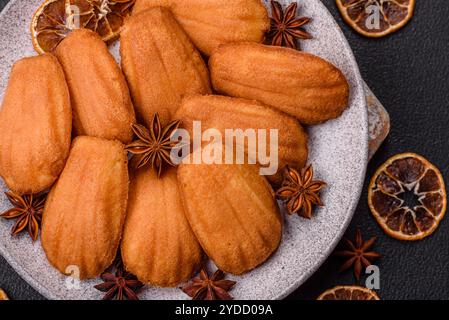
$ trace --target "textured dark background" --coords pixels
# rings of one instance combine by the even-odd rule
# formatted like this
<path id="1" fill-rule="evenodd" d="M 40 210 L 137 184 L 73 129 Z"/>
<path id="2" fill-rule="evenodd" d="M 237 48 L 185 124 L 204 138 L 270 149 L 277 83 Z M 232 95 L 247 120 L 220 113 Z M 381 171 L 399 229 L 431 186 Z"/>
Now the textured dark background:
<path id="1" fill-rule="evenodd" d="M 449 7 L 448 0 L 418 0 L 414 18 L 404 29 L 388 37 L 381 39 L 369 39 L 361 37 L 350 29 L 341 19 L 335 5 L 334 0 L 323 0 L 343 30 L 355 54 L 363 77 L 388 110 L 392 121 L 392 129 L 390 135 L 369 165 L 363 193 L 353 220 L 347 232 L 348 237 L 353 238 L 356 229 L 360 228 L 366 238 L 373 236 L 379 237 L 374 248 L 383 256 L 378 265 L 380 269 L 381 279 L 379 294 L 383 299 L 449 299 L 449 217 L 443 220 L 433 236 L 415 243 L 401 242 L 386 236 L 375 222 L 369 211 L 367 204 L 367 182 L 376 169 L 389 157 L 397 153 L 410 151 L 422 154 L 441 169 L 447 182 L 449 179 L 449 158 L 447 150 L 449 146 L 449 132 L 447 123 L 449 116 Z M 351 272 L 338 273 L 341 260 L 331 257 L 310 280 L 288 298 L 291 299 L 315 299 L 323 290 L 338 284 L 354 284 L 355 280 Z M 12 299 L 42 299 L 42 297 L 20 278 L 4 259 L 0 257 L 0 287 L 7 291 Z M 1 10 L 9 0 L 0 0 Z"/>

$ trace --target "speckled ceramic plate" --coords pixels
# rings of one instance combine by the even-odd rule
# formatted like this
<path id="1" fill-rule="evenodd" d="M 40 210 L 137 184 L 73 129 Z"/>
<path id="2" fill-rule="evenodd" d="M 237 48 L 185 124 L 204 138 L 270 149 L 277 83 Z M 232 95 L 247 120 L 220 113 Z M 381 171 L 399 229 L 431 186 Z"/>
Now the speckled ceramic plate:
<path id="1" fill-rule="evenodd" d="M 299 0 L 301 13 L 314 19 L 308 29 L 315 39 L 301 42 L 303 50 L 320 56 L 332 62 L 342 70 L 348 79 L 351 87 L 350 107 L 341 118 L 309 129 L 310 137 L 310 161 L 314 166 L 317 177 L 326 181 L 328 186 L 323 195 L 325 207 L 318 210 L 312 220 L 306 220 L 296 216 L 285 217 L 285 227 L 281 246 L 269 260 L 256 270 L 239 277 L 234 277 L 239 283 L 231 292 L 236 299 L 280 299 L 292 292 L 314 273 L 335 247 L 351 219 L 361 192 L 367 160 L 368 134 L 367 115 L 363 85 L 355 59 L 349 46 L 338 26 L 320 0 Z M 39 241 L 34 244 L 27 236 L 11 237 L 10 232 L 13 222 L 0 220 L 0 252 L 22 277 L 47 298 L 58 299 L 98 299 L 102 297 L 102 293 L 92 288 L 99 280 L 82 281 L 78 286 L 52 268 L 47 261 Z M 35 54 L 29 34 L 29 25 L 32 14 L 43 0 L 11 0 L 0 16 L 0 99 L 2 99 L 12 64 L 20 58 Z M 149 287 L 141 295 L 141 299 L 184 299 L 189 298 L 180 290 Z M 2 192 L 0 196 L 0 210 L 4 211 L 10 206 Z M 2 191 L 6 190 L 4 184 L 0 182 Z M 291 1 L 280 1 L 286 4 Z M 112 48 L 113 53 L 118 48 Z"/>

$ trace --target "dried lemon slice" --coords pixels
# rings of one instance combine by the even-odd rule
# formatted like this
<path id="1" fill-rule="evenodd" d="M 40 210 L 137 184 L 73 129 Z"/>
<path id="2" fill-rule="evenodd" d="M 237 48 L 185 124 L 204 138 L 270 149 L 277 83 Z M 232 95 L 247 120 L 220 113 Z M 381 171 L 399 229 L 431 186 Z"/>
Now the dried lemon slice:
<path id="1" fill-rule="evenodd" d="M 337 286 L 333 288 L 326 291 L 319 296 L 316 300 L 380 300 L 379 296 L 374 291 L 364 287 L 358 286 Z"/>
<path id="2" fill-rule="evenodd" d="M 383 37 L 398 30 L 404 26 L 409 22 L 413 15 L 415 4 L 415 0 L 336 0 L 336 3 L 345 21 L 354 29 L 359 33 L 368 37 Z"/>
<path id="3" fill-rule="evenodd" d="M 47 0 L 41 5 L 32 18 L 31 29 L 32 42 L 35 49 L 38 53 L 51 52 L 72 30 L 80 28 L 87 28 L 96 32 L 101 36 L 104 41 L 111 41 L 118 37 L 125 18 L 129 15 L 134 4 L 135 0 Z"/>
<path id="4" fill-rule="evenodd" d="M 445 214 L 447 198 L 443 177 L 438 169 L 423 157 L 413 153 L 404 153 L 392 157 L 377 170 L 370 183 L 368 193 L 368 203 L 372 213 L 380 225 L 387 234 L 399 240 L 419 240 L 432 234 L 439 224 Z"/>

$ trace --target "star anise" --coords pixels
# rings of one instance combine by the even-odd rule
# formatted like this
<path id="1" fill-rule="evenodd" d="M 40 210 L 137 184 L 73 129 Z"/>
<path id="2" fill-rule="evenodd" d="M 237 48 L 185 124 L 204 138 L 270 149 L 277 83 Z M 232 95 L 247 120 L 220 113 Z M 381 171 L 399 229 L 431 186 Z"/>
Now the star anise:
<path id="1" fill-rule="evenodd" d="M 228 292 L 236 283 L 235 281 L 225 280 L 225 275 L 223 271 L 219 270 L 216 271 L 211 278 L 209 276 L 206 270 L 202 269 L 199 277 L 192 280 L 192 282 L 183 287 L 182 290 L 194 300 L 233 300 L 232 296 L 230 296 Z"/>
<path id="2" fill-rule="evenodd" d="M 123 300 L 139 300 L 137 295 L 141 289 L 145 285 L 137 279 L 137 277 L 130 273 L 125 270 L 120 258 L 119 256 L 114 262 L 111 269 L 115 269 L 115 272 L 112 270 L 105 272 L 101 275 L 101 278 L 104 282 L 100 284 L 93 286 L 98 290 L 106 293 L 102 300 Z"/>
<path id="3" fill-rule="evenodd" d="M 310 219 L 312 216 L 313 205 L 323 206 L 322 202 L 318 194 L 320 190 L 326 186 L 325 182 L 317 180 L 313 181 L 313 167 L 310 165 L 302 169 L 300 173 L 294 169 L 286 167 L 284 173 L 284 179 L 281 188 L 276 193 L 277 197 L 285 202 L 286 202 L 286 208 L 289 214 L 297 214 L 305 218 Z"/>
<path id="4" fill-rule="evenodd" d="M 138 157 L 137 168 L 143 167 L 148 164 L 156 170 L 158 177 L 160 177 L 163 166 L 167 164 L 173 166 L 175 166 L 171 160 L 170 155 L 172 149 L 176 143 L 171 141 L 171 137 L 178 128 L 181 121 L 177 120 L 172 122 L 163 128 L 158 115 L 157 112 L 153 117 L 151 123 L 151 127 L 149 130 L 145 127 L 141 125 L 135 124 L 131 125 L 133 130 L 138 139 L 126 146 L 126 150 Z"/>
<path id="5" fill-rule="evenodd" d="M 343 265 L 340 269 L 340 273 L 354 266 L 354 274 L 358 282 L 362 271 L 362 268 L 366 268 L 371 265 L 373 260 L 379 259 L 381 255 L 374 251 L 368 251 L 373 245 L 377 238 L 378 237 L 373 237 L 365 242 L 362 237 L 361 231 L 357 229 L 355 243 L 347 239 L 343 239 L 347 247 L 347 250 L 339 251 L 335 252 L 335 255 L 338 256 L 343 257 L 348 259 Z"/>
<path id="6" fill-rule="evenodd" d="M 17 220 L 12 229 L 12 235 L 16 235 L 27 229 L 30 236 L 35 242 L 38 237 L 40 225 L 42 218 L 42 214 L 46 198 L 46 194 L 40 194 L 20 195 L 14 192 L 4 192 L 10 202 L 14 207 L 1 214 L 0 217 L 7 219 L 17 219 Z"/>
<path id="7" fill-rule="evenodd" d="M 297 39 L 310 39 L 313 37 L 301 27 L 309 23 L 311 19 L 307 17 L 297 17 L 297 3 L 295 2 L 291 3 L 284 12 L 280 3 L 276 1 L 271 1 L 272 13 L 271 26 L 267 36 L 272 45 L 279 46 L 283 46 L 291 48 L 298 49 Z"/>

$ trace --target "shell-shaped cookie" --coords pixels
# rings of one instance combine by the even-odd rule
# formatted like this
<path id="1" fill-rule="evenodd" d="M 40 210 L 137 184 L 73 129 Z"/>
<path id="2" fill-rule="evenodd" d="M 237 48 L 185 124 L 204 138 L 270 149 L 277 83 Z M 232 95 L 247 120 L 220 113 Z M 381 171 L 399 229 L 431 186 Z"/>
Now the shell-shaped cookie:
<path id="1" fill-rule="evenodd" d="M 63 168 L 70 149 L 72 118 L 69 93 L 62 69 L 56 58 L 49 54 L 21 59 L 13 66 L 0 113 L 0 173 L 9 188 L 20 194 L 29 193 L 37 193 L 51 186 L 58 177 Z"/>
<path id="2" fill-rule="evenodd" d="M 79 135 L 85 135 L 108 139 L 115 139 L 126 143 L 131 141 L 133 135 L 131 126 L 135 121 L 135 115 L 127 83 L 123 74 L 107 47 L 98 34 L 86 29 L 79 29 L 74 31 L 58 45 L 55 53 L 64 70 L 69 88 L 73 111 L 73 122 L 75 133 Z"/>
<path id="3" fill-rule="evenodd" d="M 268 14 L 266 9 L 260 0 L 191 0 L 187 1 L 173 0 L 137 0 L 133 10 L 133 14 L 146 10 L 151 7 L 160 6 L 169 8 L 173 13 L 177 20 L 199 50 L 208 56 L 210 56 L 213 50 L 221 44 L 225 43 L 242 41 L 261 42 L 264 40 L 264 36 L 270 25 Z"/>
<path id="4" fill-rule="evenodd" d="M 234 274 L 241 274 L 256 267 L 265 261 L 278 247 L 281 239 L 282 223 L 277 204 L 273 196 L 271 188 L 265 178 L 260 176 L 257 166 L 245 165 L 229 165 L 181 164 L 178 168 L 178 177 L 187 219 L 192 229 L 205 252 L 221 270 Z"/>
<path id="5" fill-rule="evenodd" d="M 143 166 L 131 175 L 127 215 L 121 247 L 122 256 L 126 269 L 137 276 L 141 281 L 163 287 L 171 287 L 190 279 L 201 263 L 202 251 L 185 217 L 180 194 L 175 168 L 168 169 L 158 180 L 157 173 Z"/>
<path id="6" fill-rule="evenodd" d="M 219 92 L 231 96 L 257 100 L 265 104 L 276 108 L 299 119 L 302 124 L 315 124 L 339 117 L 348 106 L 349 94 L 349 85 L 343 73 L 332 64 L 316 56 L 306 53 L 287 48 L 277 47 L 253 43 L 234 43 L 220 46 L 210 58 L 209 63 L 213 87 Z"/>
<path id="7" fill-rule="evenodd" d="M 157 111 L 163 124 L 168 123 L 179 106 L 183 95 L 211 93 L 209 74 L 207 67 L 202 58 L 168 9 L 158 7 L 133 15 L 126 23 L 121 33 L 121 63 L 129 85 L 139 118 L 145 123 L 149 125 L 153 116 Z"/>
<path id="8" fill-rule="evenodd" d="M 194 121 L 200 121 L 202 130 L 206 130 L 212 128 L 219 131 L 224 139 L 226 136 L 226 130 L 236 130 L 240 129 L 244 132 L 247 130 L 253 130 L 255 137 L 265 129 L 266 141 L 266 153 L 270 153 L 270 143 L 277 144 L 276 148 L 278 155 L 278 168 L 280 169 L 287 165 L 297 168 L 302 168 L 306 163 L 308 155 L 308 137 L 306 132 L 296 119 L 273 108 L 265 106 L 257 101 L 213 95 L 203 96 L 196 95 L 188 97 L 184 99 L 182 104 L 175 116 L 176 119 L 180 119 L 182 127 L 188 130 L 192 138 L 193 136 L 193 125 Z M 275 130 L 277 137 L 277 141 L 271 141 L 270 136 L 270 130 Z M 243 140 L 237 139 L 237 143 L 244 143 L 245 150 L 248 151 L 248 140 Z M 252 151 L 253 156 L 257 154 L 257 144 L 254 143 Z"/>
<path id="9" fill-rule="evenodd" d="M 128 178 L 127 155 L 124 149 L 124 145 L 117 141 L 112 141 L 93 137 L 81 136 L 74 140 L 66 165 L 59 179 L 50 192 L 44 209 L 42 231 L 42 245 L 50 263 L 62 273 L 66 274 L 73 272 L 73 276 L 79 275 L 80 279 L 91 278 L 98 276 L 112 263 L 116 255 L 122 233 L 125 217 L 128 194 Z"/>

